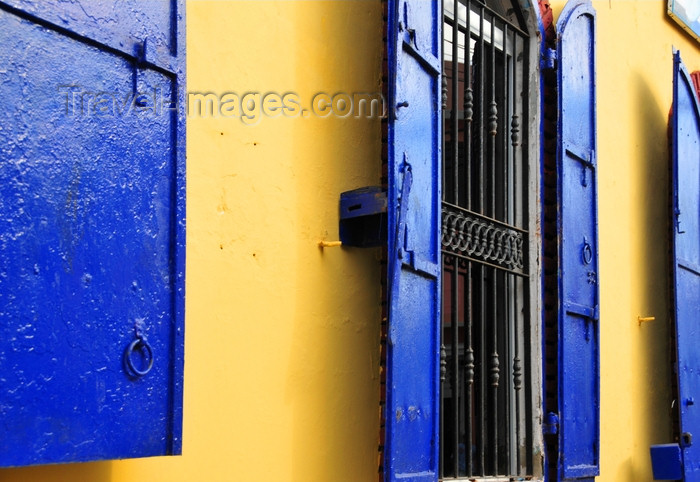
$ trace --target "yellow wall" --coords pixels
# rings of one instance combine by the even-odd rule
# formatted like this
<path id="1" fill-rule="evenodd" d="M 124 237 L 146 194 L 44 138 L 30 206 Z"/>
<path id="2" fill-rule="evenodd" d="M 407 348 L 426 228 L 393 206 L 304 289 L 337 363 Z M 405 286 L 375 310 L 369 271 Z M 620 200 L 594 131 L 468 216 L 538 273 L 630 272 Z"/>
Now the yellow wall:
<path id="1" fill-rule="evenodd" d="M 635 482 L 652 480 L 649 448 L 651 444 L 672 442 L 670 415 L 672 375 L 667 345 L 670 334 L 668 266 L 668 173 L 667 120 L 672 101 L 672 46 L 678 48 L 689 71 L 700 69 L 700 46 L 666 16 L 666 0 L 593 0 L 598 19 L 597 46 L 599 202 L 601 367 L 601 482 Z M 638 327 L 637 316 L 656 316 L 656 321 Z M 566 2 L 558 0 L 551 3 L 556 16 Z"/>
<path id="2" fill-rule="evenodd" d="M 327 118 L 263 118 L 253 127 L 236 119 L 189 116 L 187 139 L 187 295 L 183 456 L 0 471 L 0 480 L 90 482 L 113 481 L 316 481 L 353 482 L 377 479 L 379 380 L 380 265 L 378 249 L 318 248 L 320 239 L 338 240 L 338 202 L 340 192 L 380 182 L 381 134 L 380 120 Z M 188 90 L 213 93 L 296 92 L 304 105 L 316 92 L 380 92 L 382 52 L 382 14 L 379 0 L 367 1 L 187 1 Z"/>
<path id="3" fill-rule="evenodd" d="M 371 481 L 377 477 L 379 300 L 379 251 L 341 248 L 318 249 L 319 239 L 337 240 L 337 204 L 339 192 L 379 182 L 380 128 L 377 120 L 325 118 L 263 118 L 253 127 L 236 119 L 190 117 L 188 121 L 188 209 L 185 404 L 183 457 L 0 470 L 1 481 L 250 481 Z M 665 0 L 595 0 L 598 17 L 598 111 L 601 296 L 601 482 L 651 481 L 648 445 L 670 441 L 670 391 L 667 212 L 668 186 L 667 117 L 671 102 L 672 45 L 680 49 L 689 70 L 700 69 L 700 46 L 665 17 Z M 206 92 L 296 92 L 304 104 L 317 92 L 379 92 L 382 48 L 380 1 L 188 1 L 188 90 Z M 657 320 L 638 327 L 637 316 L 655 316 Z M 565 1 L 551 2 L 557 15 Z"/>

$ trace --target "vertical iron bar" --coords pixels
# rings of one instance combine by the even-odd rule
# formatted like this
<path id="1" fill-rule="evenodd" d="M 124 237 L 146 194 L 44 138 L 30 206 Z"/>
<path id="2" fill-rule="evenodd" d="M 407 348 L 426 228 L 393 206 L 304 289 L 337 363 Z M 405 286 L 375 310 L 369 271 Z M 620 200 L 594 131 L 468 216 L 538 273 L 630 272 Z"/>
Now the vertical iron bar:
<path id="1" fill-rule="evenodd" d="M 466 438 L 465 442 L 466 454 L 466 475 L 470 476 L 473 475 L 473 456 L 472 452 L 473 436 L 473 426 L 472 422 L 473 410 L 473 405 L 472 401 L 473 395 L 474 369 L 474 354 L 472 344 L 472 263 L 468 262 L 465 277 L 465 288 L 467 296 L 467 306 L 465 306 L 466 339 L 465 342 L 467 346 L 465 357 L 466 389 L 467 387 L 466 400 Z"/>
<path id="2" fill-rule="evenodd" d="M 492 344 L 493 350 L 490 356 L 490 381 L 492 396 L 491 431 L 492 432 L 491 449 L 492 475 L 498 475 L 498 428 L 499 420 L 498 393 L 500 370 L 499 366 L 498 341 L 498 312 L 497 289 L 497 273 L 496 268 L 491 268 L 491 284 L 492 288 L 491 295 L 491 304 Z"/>
<path id="3" fill-rule="evenodd" d="M 451 132 L 453 168 L 453 198 L 452 202 L 456 205 L 459 205 L 459 166 L 458 162 L 459 140 L 459 112 L 458 108 L 459 100 L 459 50 L 458 46 L 459 34 L 459 0 L 454 0 L 453 6 L 452 49 L 452 113 Z"/>
<path id="4" fill-rule="evenodd" d="M 483 187 L 484 171 L 484 155 L 483 151 L 484 139 L 484 108 L 483 104 L 484 98 L 483 92 L 484 88 L 484 9 L 482 5 L 480 9 L 479 55 L 479 82 L 478 86 L 479 126 L 478 146 L 479 154 L 478 177 L 477 175 L 479 200 L 478 207 L 479 214 L 485 214 L 484 209 L 484 191 Z"/>
<path id="5" fill-rule="evenodd" d="M 465 360 L 466 389 L 465 400 L 465 426 L 466 476 L 473 476 L 473 455 L 472 451 L 473 437 L 473 393 L 474 371 L 474 354 L 472 344 L 472 318 L 473 314 L 472 291 L 472 263 L 468 261 L 465 276 L 466 303 L 465 310 L 465 343 L 466 347 Z M 465 118 L 465 129 L 464 164 L 466 172 L 465 187 L 465 197 L 467 209 L 471 209 L 471 180 L 472 158 L 471 145 L 473 106 L 471 40 L 471 0 L 467 0 L 466 4 L 467 10 L 465 38 L 465 61 L 464 65 L 465 71 L 464 77 L 465 81 L 464 106 Z"/>
<path id="6" fill-rule="evenodd" d="M 458 265 L 458 260 L 456 256 L 454 258 L 451 285 L 452 311 L 451 323 L 452 341 L 451 352 L 452 350 L 452 399 L 453 421 L 453 474 L 455 477 L 459 476 L 459 393 L 459 329 L 458 325 L 459 321 L 459 293 L 458 286 L 459 282 Z"/>
<path id="7" fill-rule="evenodd" d="M 519 131 L 519 120 L 518 111 L 524 120 L 525 114 L 522 102 L 514 102 L 514 113 L 511 125 L 511 138 L 513 146 L 513 172 L 512 176 L 513 188 L 513 208 L 512 221 L 513 225 L 526 225 L 526 223 L 519 223 L 518 216 L 518 205 L 521 198 L 518 189 L 518 171 L 517 164 L 519 159 L 523 165 L 524 150 L 520 146 Z M 513 300 L 513 310 L 517 319 L 516 324 L 517 333 L 522 337 L 522 343 L 523 349 L 528 342 L 527 335 L 529 331 L 525 322 L 528 316 L 527 312 L 520 315 L 519 300 L 518 294 L 527 283 L 514 279 L 515 293 Z M 524 440 L 521 428 L 523 413 L 527 419 L 530 412 L 526 407 L 529 391 L 518 388 L 518 395 L 516 409 L 518 416 L 518 445 Z M 516 63 L 517 53 L 517 37 L 514 37 L 513 44 L 514 48 L 513 61 L 513 98 L 518 99 L 518 80 L 519 70 Z M 518 376 L 514 378 L 517 387 L 522 387 L 522 366 L 519 353 L 520 353 L 521 342 L 519 339 L 516 345 L 518 352 L 516 356 L 517 365 L 516 369 Z M 530 242 L 528 234 L 523 251 L 527 251 Z M 518 467 L 522 470 L 523 463 L 518 456 Z M 524 366 L 529 367 L 526 356 Z M 523 60 L 526 66 L 527 60 Z M 529 467 L 526 473 L 530 473 Z M 523 51 L 525 47 L 523 41 Z"/>
<path id="8" fill-rule="evenodd" d="M 444 33 L 446 29 L 447 21 L 447 17 L 444 5 L 444 0 L 440 1 L 442 16 L 441 16 L 443 27 L 443 36 L 440 40 L 442 43 L 443 49 L 441 49 L 442 83 L 442 123 L 443 133 L 441 141 L 442 145 L 442 177 L 441 181 L 442 191 L 442 195 L 443 201 L 445 197 L 447 177 L 443 174 L 446 172 L 446 158 L 445 145 L 446 125 L 445 116 L 446 118 L 447 98 L 447 81 L 446 76 L 445 51 L 444 47 L 445 41 L 445 37 Z"/>
<path id="9" fill-rule="evenodd" d="M 526 167 L 529 163 L 528 154 L 525 149 L 521 149 L 521 165 L 523 166 L 521 175 L 522 177 L 522 185 L 521 190 L 523 199 L 522 214 L 522 224 L 524 229 L 530 231 L 528 224 L 529 203 L 528 174 Z M 524 61 L 522 65 L 521 77 L 522 99 L 529 99 L 528 76 L 527 66 L 529 61 L 529 52 L 523 41 L 523 51 Z M 523 147 L 529 145 L 528 138 L 528 132 L 526 124 L 522 131 L 523 138 L 522 143 Z M 523 119 L 527 119 L 529 114 L 528 111 L 528 103 L 524 100 L 521 106 L 523 110 Z M 525 250 L 525 256 L 529 252 Z"/>
<path id="10" fill-rule="evenodd" d="M 452 439 L 453 477 L 459 477 L 459 403 L 460 399 L 459 374 L 459 327 L 459 294 L 458 285 L 459 281 L 457 256 L 454 258 L 451 288 L 452 316 L 451 321 L 452 343 L 451 349 L 452 361 L 452 427 L 453 433 Z M 459 148 L 459 50 L 458 46 L 459 40 L 459 1 L 455 0 L 453 4 L 453 11 L 452 50 L 453 54 L 452 65 L 452 95 L 451 104 L 452 114 L 451 131 L 453 172 L 452 176 L 453 202 L 458 205 L 459 199 L 459 166 L 458 162 Z"/>
<path id="11" fill-rule="evenodd" d="M 510 432 L 513 437 L 513 441 L 511 445 L 513 452 L 511 455 L 511 466 L 514 466 L 514 474 L 518 475 L 522 474 L 520 462 L 520 406 L 521 372 L 519 354 L 519 326 L 517 313 L 514 309 L 514 302 L 513 297 L 517 294 L 513 288 L 514 281 L 512 274 L 507 274 L 506 281 L 508 294 L 507 299 L 507 305 L 508 315 L 512 332 L 509 342 L 512 348 L 512 397 L 513 401 L 512 406 L 513 420 Z"/>
<path id="12" fill-rule="evenodd" d="M 501 131 L 502 151 L 501 160 L 503 169 L 502 174 L 502 194 L 503 198 L 501 204 L 502 213 L 500 218 L 503 222 L 508 223 L 508 203 L 510 198 L 508 177 L 509 173 L 508 161 L 510 154 L 508 139 L 508 113 L 510 109 L 509 94 L 509 84 L 510 80 L 508 47 L 508 24 L 504 23 L 503 33 L 502 80 L 502 100 Z"/>
<path id="13" fill-rule="evenodd" d="M 444 432 L 445 419 L 444 414 L 444 398 L 447 369 L 446 351 L 445 346 L 442 340 L 444 340 L 444 322 L 441 315 L 440 326 L 441 334 L 440 357 L 440 415 L 439 419 L 440 425 L 440 437 Z M 444 478 L 444 451 L 441 443 L 439 454 L 439 477 Z M 443 253 L 442 258 L 442 273 L 445 273 L 447 264 L 446 257 Z M 445 302 L 444 291 L 441 291 L 441 304 L 444 313 Z"/>
<path id="14" fill-rule="evenodd" d="M 447 190 L 447 178 L 444 174 L 446 171 L 446 159 L 445 138 L 447 123 L 445 119 L 447 111 L 447 80 L 444 67 L 445 63 L 443 59 L 442 92 L 442 123 L 443 127 L 442 144 L 442 173 L 443 173 L 441 181 L 442 187 L 442 198 L 444 201 Z"/>
<path id="15" fill-rule="evenodd" d="M 440 350 L 440 388 L 441 392 L 440 401 L 440 435 L 444 434 L 444 399 L 442 395 L 444 392 L 444 386 L 446 378 L 446 369 L 447 365 L 446 356 L 446 350 L 444 344 L 441 343 Z M 444 476 L 444 452 L 441 445 L 439 455 L 439 476 L 441 480 Z M 445 265 L 444 258 L 443 259 L 443 270 Z"/>
<path id="16" fill-rule="evenodd" d="M 533 395 L 531 387 L 533 386 L 531 363 L 531 340 L 529 336 L 532 331 L 532 324 L 537 322 L 530 317 L 530 287 L 528 279 L 523 279 L 523 286 L 523 332 L 528 335 L 524 337 L 523 355 L 525 362 L 525 382 L 524 386 L 525 396 L 525 443 L 525 447 L 533 447 L 534 420 L 532 416 L 533 412 Z M 523 60 L 522 65 L 522 99 L 530 99 L 528 79 L 528 67 L 532 61 L 536 61 L 536 57 L 531 58 L 529 49 L 526 40 L 522 39 Z M 520 153 L 524 167 L 529 164 L 529 158 L 526 146 L 530 145 L 527 124 L 523 123 Z M 524 262 L 529 272 L 529 248 L 533 241 L 533 230 L 529 229 L 529 224 L 526 219 L 523 224 L 529 232 L 524 251 Z M 529 118 L 529 102 L 523 101 L 521 105 L 522 114 L 520 118 L 524 120 Z M 527 451 L 527 472 L 532 473 L 534 464 L 531 451 Z M 529 203 L 525 194 L 524 214 L 529 212 Z M 527 181 L 524 182 L 523 191 L 528 192 Z M 524 174 L 524 179 L 527 179 L 527 174 Z"/>
<path id="17" fill-rule="evenodd" d="M 518 281 L 511 278 L 509 282 L 509 289 L 513 295 L 508 297 L 512 308 L 510 312 L 513 320 L 514 344 L 513 369 L 513 380 L 515 404 L 515 430 L 516 454 L 515 459 L 517 475 L 522 475 L 522 463 L 520 455 L 521 437 L 521 401 L 522 369 L 520 357 L 520 337 L 526 334 L 520 328 L 520 317 L 517 310 L 517 293 L 514 289 L 514 284 Z M 517 107 L 517 83 L 515 77 L 517 73 L 516 65 L 517 35 L 514 31 L 512 46 L 512 61 L 511 74 L 513 78 L 508 81 L 512 87 L 512 106 L 511 139 L 512 150 L 508 160 L 509 168 L 511 173 L 519 143 L 519 125 Z M 509 224 L 515 224 L 515 218 L 509 213 L 508 220 Z M 514 202 L 515 192 L 510 196 L 511 200 L 509 204 Z"/>
<path id="18" fill-rule="evenodd" d="M 489 83 L 490 85 L 490 95 L 488 123 L 488 135 L 489 162 L 490 170 L 489 174 L 490 194 L 490 205 L 487 214 L 496 219 L 496 158 L 495 151 L 498 127 L 498 109 L 495 96 L 495 85 L 496 81 L 495 70 L 495 58 L 496 54 L 495 43 L 495 17 L 491 17 L 490 73 Z"/>
<path id="19" fill-rule="evenodd" d="M 504 457 L 506 473 L 511 474 L 517 473 L 513 464 L 513 456 L 515 451 L 513 434 L 514 430 L 513 422 L 515 418 L 515 411 L 513 407 L 514 398 L 513 393 L 512 366 L 510 362 L 513 352 L 512 342 L 514 335 L 510 310 L 510 291 L 509 286 L 510 278 L 508 274 L 500 273 L 499 278 L 501 297 L 499 302 L 501 306 L 504 331 L 502 346 L 503 351 L 502 356 L 505 361 L 503 378 L 504 382 L 503 393 L 503 411 L 505 420 L 501 423 L 502 431 L 505 441 L 504 445 L 505 451 Z M 508 161 L 510 153 L 509 148 L 508 121 L 511 108 L 509 100 L 510 85 L 509 60 L 508 50 L 509 44 L 509 33 L 508 24 L 504 21 L 503 28 L 502 54 L 500 63 L 501 77 L 500 83 L 501 91 L 500 96 L 502 104 L 500 120 L 501 127 L 500 184 L 500 208 L 499 219 L 508 223 L 508 203 L 510 198 L 508 177 L 509 173 Z M 507 250 L 508 246 L 503 245 L 502 249 Z"/>
<path id="20" fill-rule="evenodd" d="M 520 317 L 517 310 L 517 298 L 514 296 L 509 298 L 511 308 L 511 313 L 513 317 L 513 329 L 515 336 L 514 345 L 513 368 L 513 380 L 515 404 L 515 430 L 516 452 L 516 459 L 517 475 L 521 475 L 522 471 L 522 466 L 520 457 L 521 429 L 521 401 L 522 371 L 520 356 L 520 334 L 523 333 L 520 328 Z M 513 281 L 517 283 L 517 280 L 511 280 L 510 287 L 512 288 Z"/>
<path id="21" fill-rule="evenodd" d="M 445 300 L 444 291 L 440 290 L 442 313 L 440 323 L 440 333 L 441 337 L 440 354 L 440 398 L 439 435 L 442 439 L 444 432 L 445 419 L 444 410 L 444 401 L 445 385 L 447 368 L 446 351 L 444 343 L 444 322 L 442 318 L 444 315 Z M 442 124 L 443 130 L 442 141 L 442 197 L 444 201 L 447 190 L 446 161 L 445 139 L 446 131 L 447 96 L 448 97 L 447 87 L 445 55 L 443 47 L 441 60 L 442 70 Z M 443 444 L 440 444 L 439 457 L 439 477 L 444 478 L 444 451 Z M 444 4 L 444 0 L 441 0 L 441 7 L 443 27 L 447 24 L 447 17 Z M 443 253 L 441 257 L 443 278 L 446 271 L 446 257 Z M 444 47 L 445 40 L 444 35 L 441 41 Z"/>
<path id="22" fill-rule="evenodd" d="M 479 278 L 479 319 L 480 323 L 479 336 L 479 409 L 479 420 L 480 424 L 478 442 L 479 469 L 482 475 L 486 475 L 485 464 L 485 449 L 486 441 L 485 437 L 487 425 L 486 420 L 486 369 L 485 344 L 484 289 L 484 268 L 481 264 L 476 274 Z M 478 210 L 483 215 L 484 193 L 483 185 L 484 161 L 484 121 L 483 93 L 484 87 L 484 7 L 480 6 L 479 53 L 479 80 L 478 89 L 479 121 L 478 149 L 479 153 L 478 176 Z"/>
<path id="23" fill-rule="evenodd" d="M 491 444 L 492 475 L 498 475 L 498 397 L 499 375 L 498 335 L 497 290 L 497 277 L 496 268 L 491 268 L 491 307 L 492 347 L 493 351 L 490 356 L 490 381 L 492 397 L 491 430 L 492 437 Z M 496 214 L 496 148 L 497 124 L 498 120 L 495 93 L 495 66 L 496 60 L 495 31 L 495 17 L 491 17 L 490 87 L 489 130 L 490 184 L 490 215 L 495 218 Z"/>
<path id="24" fill-rule="evenodd" d="M 522 200 L 522 196 L 520 192 L 518 175 L 523 171 L 519 167 L 522 162 L 522 156 L 523 152 L 521 150 L 513 151 L 513 192 L 514 196 L 513 207 L 513 225 L 527 229 L 526 223 L 522 223 L 519 217 L 519 205 Z M 520 92 L 521 96 L 517 97 L 518 79 L 521 73 L 516 64 L 516 53 L 514 52 L 513 56 L 514 60 L 513 87 L 513 95 L 514 99 L 522 99 L 518 102 L 514 102 L 514 113 L 517 114 L 516 105 L 520 106 L 522 112 L 523 99 L 523 91 Z M 511 121 L 516 124 L 515 129 L 511 126 L 511 138 L 517 137 L 518 131 L 518 119 L 516 114 Z"/>
<path id="25" fill-rule="evenodd" d="M 471 147 L 473 104 L 472 74 L 471 39 L 471 0 L 467 0 L 466 4 L 467 10 L 465 37 L 465 72 L 464 76 L 465 82 L 464 103 L 465 129 L 464 164 L 466 172 L 465 181 L 465 188 L 466 208 L 471 209 L 472 200 L 471 197 L 471 184 L 472 180 L 471 173 L 472 166 L 471 159 Z"/>

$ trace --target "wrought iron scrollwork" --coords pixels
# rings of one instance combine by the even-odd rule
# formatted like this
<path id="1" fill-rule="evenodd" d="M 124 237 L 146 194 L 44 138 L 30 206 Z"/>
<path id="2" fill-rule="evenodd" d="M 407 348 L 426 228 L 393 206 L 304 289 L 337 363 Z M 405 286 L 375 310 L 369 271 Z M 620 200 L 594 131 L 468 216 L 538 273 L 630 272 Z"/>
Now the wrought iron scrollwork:
<path id="1" fill-rule="evenodd" d="M 527 275 L 524 254 L 526 232 L 447 203 L 443 203 L 442 210 L 442 216 L 441 243 L 443 252 L 458 256 L 462 256 L 474 261 L 480 261 L 522 275 Z"/>

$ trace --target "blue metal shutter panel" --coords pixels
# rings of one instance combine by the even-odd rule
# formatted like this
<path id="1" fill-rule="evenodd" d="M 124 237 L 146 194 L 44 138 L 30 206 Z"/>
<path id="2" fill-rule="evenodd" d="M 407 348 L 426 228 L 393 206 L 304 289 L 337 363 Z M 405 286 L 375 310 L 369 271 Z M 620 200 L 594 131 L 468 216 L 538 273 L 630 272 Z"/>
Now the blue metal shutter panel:
<path id="1" fill-rule="evenodd" d="M 561 14 L 557 26 L 558 36 L 558 91 L 559 105 L 557 162 L 558 174 L 560 280 L 558 360 L 559 372 L 559 476 L 561 480 L 592 480 L 599 472 L 599 307 L 597 209 L 597 183 L 595 69 L 595 13 L 589 1 L 569 1 Z"/>
<path id="2" fill-rule="evenodd" d="M 0 94 L 7 104 L 0 114 L 0 424 L 0 467 L 174 454 L 181 453 L 184 296 L 185 190 L 184 105 L 177 102 L 178 91 L 184 92 L 184 2 L 53 2 L 0 1 Z M 145 97 L 133 102 L 134 93 L 144 93 Z"/>
<path id="3" fill-rule="evenodd" d="M 390 0 L 388 7 L 389 114 L 388 147 L 388 247 L 389 311 L 387 353 L 387 374 L 385 468 L 385 480 L 436 481 L 438 476 L 439 387 L 440 230 L 441 86 L 441 17 L 440 2 L 427 2 L 423 0 Z"/>
<path id="4" fill-rule="evenodd" d="M 672 144 L 672 198 L 671 205 L 673 210 L 672 249 L 673 260 L 672 271 L 674 291 L 674 309 L 676 328 L 678 395 L 677 403 L 680 425 L 680 442 L 683 464 L 683 481 L 700 481 L 700 353 L 697 342 L 700 331 L 700 108 L 691 77 L 681 60 L 680 53 L 674 52 L 674 65 L 673 110 L 671 120 Z"/>

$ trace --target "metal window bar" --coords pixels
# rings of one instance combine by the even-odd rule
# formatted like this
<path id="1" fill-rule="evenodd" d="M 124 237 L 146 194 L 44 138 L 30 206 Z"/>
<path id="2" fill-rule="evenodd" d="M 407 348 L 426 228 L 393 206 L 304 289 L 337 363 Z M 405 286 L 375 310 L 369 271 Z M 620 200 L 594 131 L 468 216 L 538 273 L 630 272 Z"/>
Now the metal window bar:
<path id="1" fill-rule="evenodd" d="M 442 229 L 443 305 L 441 364 L 440 477 L 446 479 L 489 477 L 522 477 L 532 473 L 532 435 L 529 357 L 528 251 L 527 160 L 520 120 L 526 118 L 528 60 L 525 33 L 517 22 L 523 17 L 504 18 L 480 0 L 444 0 L 443 116 L 444 122 Z M 520 15 L 514 4 L 514 15 Z"/>

